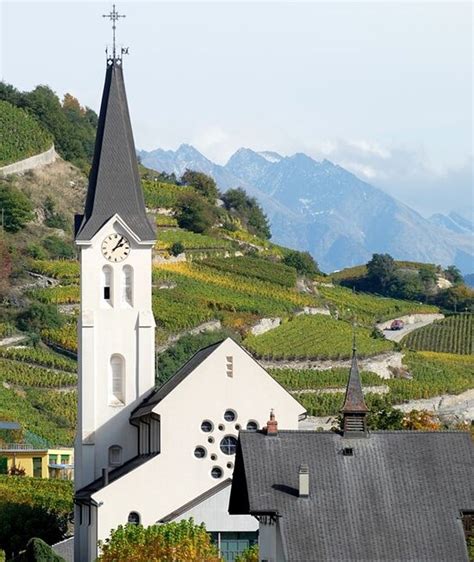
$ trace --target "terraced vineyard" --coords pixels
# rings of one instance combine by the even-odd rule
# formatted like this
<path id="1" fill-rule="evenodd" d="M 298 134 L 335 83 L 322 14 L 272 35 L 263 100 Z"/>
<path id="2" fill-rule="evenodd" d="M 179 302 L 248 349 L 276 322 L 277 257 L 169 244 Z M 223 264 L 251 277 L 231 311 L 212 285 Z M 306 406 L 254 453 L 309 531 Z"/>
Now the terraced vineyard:
<path id="1" fill-rule="evenodd" d="M 54 304 L 72 304 L 79 303 L 80 299 L 80 288 L 76 285 L 68 285 L 64 286 L 58 286 L 50 288 L 45 288 L 35 289 L 29 292 L 29 296 L 42 302 Z"/>
<path id="2" fill-rule="evenodd" d="M 69 514 L 73 508 L 73 481 L 53 479 L 42 479 L 27 477 L 15 478 L 5 475 L 0 475 L 0 502 L 16 504 L 25 504 L 50 510 L 56 511 L 60 513 Z"/>
<path id="3" fill-rule="evenodd" d="M 60 328 L 46 328 L 41 331 L 41 338 L 47 343 L 73 353 L 77 353 L 77 327 L 75 321 L 70 321 Z"/>
<path id="4" fill-rule="evenodd" d="M 77 382 L 77 376 L 71 373 L 62 373 L 57 371 L 53 371 L 40 367 L 36 367 L 30 364 L 6 359 L 0 359 L 0 379 L 6 382 L 14 385 L 18 385 L 22 387 L 45 387 L 49 388 L 75 386 Z"/>
<path id="5" fill-rule="evenodd" d="M 222 272 L 226 272 L 246 277 L 250 277 L 291 288 L 295 286 L 296 282 L 296 270 L 283 264 L 255 257 L 241 256 L 243 257 L 226 258 L 213 258 L 202 261 L 202 265 L 216 270 Z"/>
<path id="6" fill-rule="evenodd" d="M 26 347 L 0 347 L 0 357 L 26 363 L 73 373 L 75 373 L 77 369 L 77 365 L 75 361 L 44 348 Z"/>
<path id="7" fill-rule="evenodd" d="M 433 306 L 418 304 L 414 302 L 376 296 L 365 293 L 354 293 L 349 289 L 337 286 L 330 287 L 319 286 L 318 290 L 322 297 L 328 301 L 331 306 L 337 310 L 340 318 L 347 319 L 351 319 L 355 318 L 358 323 L 362 323 L 367 326 L 393 318 L 409 314 L 432 313 L 438 312 L 438 308 Z"/>
<path id="8" fill-rule="evenodd" d="M 306 390 L 331 389 L 340 388 L 345 389 L 348 378 L 348 368 L 337 368 L 325 370 L 305 369 L 295 369 L 283 368 L 281 369 L 270 369 L 269 372 L 278 382 L 288 390 Z M 376 386 L 385 384 L 384 380 L 373 372 L 362 371 L 361 376 L 363 385 L 367 385 Z"/>
<path id="9" fill-rule="evenodd" d="M 52 445 L 59 445 L 68 446 L 72 445 L 74 437 L 74 430 L 73 417 L 75 420 L 76 403 L 77 397 L 75 392 L 59 392 L 55 390 L 43 389 L 26 389 L 6 388 L 0 384 L 0 419 L 12 419 L 21 424 L 23 428 L 27 429 L 46 439 Z"/>
<path id="10" fill-rule="evenodd" d="M 259 336 L 249 335 L 245 340 L 245 346 L 259 358 L 278 360 L 287 359 L 331 359 L 348 358 L 351 353 L 352 327 L 349 323 L 321 315 L 309 316 L 301 315 L 273 330 Z M 393 349 L 393 344 L 387 340 L 371 337 L 370 330 L 363 328 L 356 328 L 358 356 L 363 357 L 379 354 Z"/>
<path id="11" fill-rule="evenodd" d="M 412 379 L 394 379 L 382 380 L 372 373 L 362 373 L 363 384 L 376 386 L 382 384 L 387 385 L 390 389 L 389 393 L 384 395 L 384 400 L 393 405 L 400 404 L 413 400 L 429 398 L 446 394 L 456 395 L 474 387 L 474 356 L 425 352 L 410 352 L 405 355 L 404 364 L 412 376 Z M 270 372 L 278 381 L 291 391 L 296 399 L 308 410 L 309 415 L 317 416 L 336 415 L 343 404 L 344 392 L 323 394 L 319 393 L 297 392 L 303 390 L 343 387 L 347 383 L 348 369 L 340 369 L 329 371 L 274 369 Z M 369 407 L 377 395 L 366 392 L 366 402 Z"/>
<path id="12" fill-rule="evenodd" d="M 48 132 L 45 131 L 34 117 L 22 109 L 18 108 L 7 102 L 2 100 L 0 103 L 0 130 L 6 134 L 2 134 L 2 141 L 0 145 L 0 167 L 38 154 L 50 148 L 52 144 L 52 139 Z"/>
<path id="13" fill-rule="evenodd" d="M 31 271 L 56 279 L 60 280 L 63 282 L 74 282 L 77 284 L 79 280 L 79 262 L 76 260 L 34 260 L 30 267 Z"/>
<path id="14" fill-rule="evenodd" d="M 155 247 L 158 250 L 169 250 L 174 243 L 180 243 L 184 246 L 185 250 L 196 250 L 217 249 L 222 250 L 234 248 L 234 244 L 229 240 L 212 236 L 192 232 L 178 228 L 163 228 L 159 230 L 158 237 Z"/>
<path id="15" fill-rule="evenodd" d="M 174 184 L 161 182 L 147 181 L 146 180 L 141 182 L 144 193 L 145 203 L 147 207 L 153 209 L 174 207 L 177 203 L 182 194 L 190 191 L 194 191 L 193 188 L 185 186 L 178 186 Z"/>
<path id="16" fill-rule="evenodd" d="M 410 349 L 462 354 L 474 354 L 474 314 L 460 314 L 448 317 L 421 328 L 410 333 L 402 340 L 403 344 Z"/>

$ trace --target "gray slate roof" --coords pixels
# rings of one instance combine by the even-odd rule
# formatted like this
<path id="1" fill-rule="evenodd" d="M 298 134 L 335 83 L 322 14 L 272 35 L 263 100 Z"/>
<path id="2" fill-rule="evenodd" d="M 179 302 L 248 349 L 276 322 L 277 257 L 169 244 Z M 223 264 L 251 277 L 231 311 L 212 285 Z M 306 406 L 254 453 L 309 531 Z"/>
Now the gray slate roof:
<path id="1" fill-rule="evenodd" d="M 474 453 L 469 434 L 462 432 L 414 432 L 402 431 L 372 432 L 368 438 L 346 439 L 335 432 L 279 431 L 277 437 L 243 431 L 240 435 L 229 508 L 230 514 L 269 512 L 278 513 L 287 561 L 396 561 L 429 562 L 468 561 L 467 550 L 459 511 L 474 508 Z M 310 498 L 298 498 L 298 469 L 301 464 L 309 465 Z M 342 456 L 344 446 L 353 447 L 354 456 Z"/>
<path id="2" fill-rule="evenodd" d="M 150 241 L 155 239 L 155 230 L 147 217 L 137 164 L 136 154 L 126 95 L 121 62 L 110 60 L 106 75 L 97 132 L 94 157 L 91 171 L 84 215 L 76 233 L 76 241 L 89 241 L 109 219 L 117 213 L 142 241 Z"/>
<path id="3" fill-rule="evenodd" d="M 191 357 L 172 377 L 161 386 L 153 391 L 148 395 L 136 409 L 132 412 L 131 417 L 132 420 L 151 413 L 154 407 L 162 400 L 205 360 L 210 354 L 222 344 L 222 340 L 200 350 Z"/>

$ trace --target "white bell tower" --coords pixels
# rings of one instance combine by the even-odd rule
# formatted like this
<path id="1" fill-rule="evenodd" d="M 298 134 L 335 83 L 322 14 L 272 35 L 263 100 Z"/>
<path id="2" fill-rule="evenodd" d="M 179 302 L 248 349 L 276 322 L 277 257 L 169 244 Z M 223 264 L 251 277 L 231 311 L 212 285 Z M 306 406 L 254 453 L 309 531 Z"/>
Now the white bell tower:
<path id="1" fill-rule="evenodd" d="M 140 182 L 123 78 L 122 59 L 114 56 L 109 58 L 97 134 L 95 151 L 84 215 L 77 219 L 76 242 L 80 252 L 81 306 L 78 330 L 79 382 L 79 400 L 75 460 L 75 479 L 76 491 L 87 486 L 100 477 L 104 469 L 113 470 L 137 455 L 137 430 L 129 421 L 131 411 L 154 385 L 154 323 L 151 298 L 152 274 L 152 249 L 155 242 L 155 231 L 147 217 Z"/>

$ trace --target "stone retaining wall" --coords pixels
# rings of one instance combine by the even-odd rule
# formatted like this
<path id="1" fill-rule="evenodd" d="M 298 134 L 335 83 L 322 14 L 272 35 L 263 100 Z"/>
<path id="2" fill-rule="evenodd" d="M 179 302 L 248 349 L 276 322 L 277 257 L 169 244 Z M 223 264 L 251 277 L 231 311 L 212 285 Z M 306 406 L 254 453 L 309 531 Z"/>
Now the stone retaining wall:
<path id="1" fill-rule="evenodd" d="M 11 174 L 20 173 L 39 168 L 54 162 L 58 157 L 58 156 L 53 145 L 50 149 L 40 154 L 31 157 L 0 168 L 0 177 L 4 177 Z"/>

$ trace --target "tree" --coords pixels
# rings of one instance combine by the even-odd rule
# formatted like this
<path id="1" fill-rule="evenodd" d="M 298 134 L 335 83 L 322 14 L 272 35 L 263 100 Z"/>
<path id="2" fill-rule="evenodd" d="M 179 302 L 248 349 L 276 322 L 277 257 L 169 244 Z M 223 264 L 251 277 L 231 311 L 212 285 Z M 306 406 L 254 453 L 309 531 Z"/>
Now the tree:
<path id="1" fill-rule="evenodd" d="M 175 215 L 179 226 L 197 233 L 201 233 L 205 232 L 211 228 L 215 221 L 215 207 L 211 206 L 207 200 L 196 193 L 188 192 L 181 195 L 175 209 Z"/>
<path id="2" fill-rule="evenodd" d="M 282 260 L 285 265 L 295 268 L 297 272 L 303 275 L 315 275 L 321 273 L 316 262 L 312 256 L 308 252 L 290 251 Z"/>
<path id="3" fill-rule="evenodd" d="M 259 549 L 257 544 L 252 546 L 251 546 L 244 551 L 235 558 L 235 562 L 259 562 Z"/>
<path id="4" fill-rule="evenodd" d="M 180 242 L 179 241 L 173 243 L 170 249 L 170 253 L 174 256 L 177 256 L 181 254 L 185 251 L 185 249 L 184 245 Z"/>
<path id="5" fill-rule="evenodd" d="M 74 257 L 75 253 L 72 244 L 65 241 L 57 236 L 51 235 L 43 240 L 43 245 L 53 259 L 69 259 Z"/>
<path id="6" fill-rule="evenodd" d="M 29 332 L 38 332 L 43 328 L 60 328 L 63 324 L 63 320 L 55 305 L 37 302 L 34 302 L 30 307 L 19 315 L 17 320 L 18 328 L 21 330 Z"/>
<path id="7" fill-rule="evenodd" d="M 2 503 L 0 507 L 0 546 L 6 553 L 8 560 L 25 548 L 29 540 L 33 537 L 38 537 L 50 544 L 53 544 L 63 539 L 67 530 L 68 523 L 67 516 L 59 514 L 54 511 L 40 507 L 23 504 L 9 503 Z"/>
<path id="8" fill-rule="evenodd" d="M 65 562 L 65 559 L 55 553 L 51 546 L 39 538 L 31 538 L 26 545 L 26 550 L 18 556 L 14 558 L 13 562 Z"/>
<path id="9" fill-rule="evenodd" d="M 403 428 L 409 430 L 436 431 L 440 429 L 441 425 L 439 421 L 432 412 L 425 410 L 417 411 L 419 410 L 413 410 L 404 416 L 403 423 Z"/>
<path id="10" fill-rule="evenodd" d="M 464 282 L 463 277 L 459 269 L 454 265 L 450 265 L 444 270 L 444 274 L 446 278 L 454 284 L 456 285 L 461 284 Z"/>
<path id="11" fill-rule="evenodd" d="M 181 178 L 181 184 L 191 186 L 200 194 L 214 204 L 219 195 L 216 183 L 213 178 L 201 172 L 198 172 L 187 169 Z"/>
<path id="12" fill-rule="evenodd" d="M 367 264 L 367 276 L 374 288 L 384 291 L 389 288 L 395 277 L 396 266 L 393 258 L 388 254 L 373 254 L 372 259 Z"/>
<path id="13" fill-rule="evenodd" d="M 33 219 L 32 205 L 29 199 L 20 191 L 4 182 L 0 183 L 0 222 L 3 214 L 3 227 L 8 232 L 15 233 L 22 229 L 26 223 Z"/>
<path id="14" fill-rule="evenodd" d="M 367 417 L 367 425 L 370 430 L 399 430 L 403 429 L 403 420 L 404 416 L 402 412 L 394 407 L 384 398 L 376 395 L 371 401 L 370 410 Z"/>
<path id="15" fill-rule="evenodd" d="M 217 552 L 217 548 L 213 545 L 204 525 L 195 525 L 192 519 L 174 522 L 161 525 L 155 525 L 145 528 L 140 525 L 133 525 L 119 526 L 104 543 L 100 543 L 102 553 L 98 560 L 102 562 L 127 562 L 131 560 L 135 562 L 223 562 Z"/>
<path id="16" fill-rule="evenodd" d="M 267 239 L 271 238 L 271 233 L 267 217 L 263 212 L 256 199 L 248 196 L 246 192 L 241 188 L 228 190 L 222 197 L 225 209 L 232 214 L 237 216 L 249 231 L 262 238 Z"/>
<path id="17" fill-rule="evenodd" d="M 432 300 L 433 303 L 447 310 L 450 310 L 458 312 L 470 311 L 474 311 L 474 290 L 464 285 L 456 285 L 448 289 L 440 291 Z"/>

